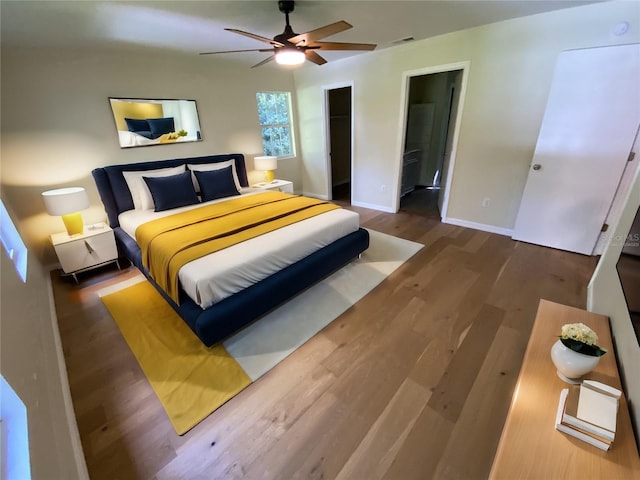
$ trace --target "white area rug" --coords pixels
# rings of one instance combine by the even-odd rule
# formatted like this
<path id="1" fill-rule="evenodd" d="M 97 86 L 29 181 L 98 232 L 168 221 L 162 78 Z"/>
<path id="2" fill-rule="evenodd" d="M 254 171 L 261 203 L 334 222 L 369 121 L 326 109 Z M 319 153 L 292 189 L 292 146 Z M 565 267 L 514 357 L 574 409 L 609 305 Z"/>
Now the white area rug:
<path id="1" fill-rule="evenodd" d="M 405 262 L 419 251 L 424 245 L 368 229 L 370 236 L 370 245 L 360 258 L 352 262 L 226 340 L 223 345 L 253 381 L 263 375 L 332 321 L 362 298 Z M 103 296 L 147 279 L 141 275 L 102 290 L 97 294 Z"/>
<path id="2" fill-rule="evenodd" d="M 352 262 L 322 281 L 223 342 L 226 349 L 238 362 L 250 378 L 254 381 L 272 368 L 319 331 L 362 298 L 423 247 L 424 245 L 368 229 L 370 236 L 370 247 L 362 254 L 361 258 Z"/>

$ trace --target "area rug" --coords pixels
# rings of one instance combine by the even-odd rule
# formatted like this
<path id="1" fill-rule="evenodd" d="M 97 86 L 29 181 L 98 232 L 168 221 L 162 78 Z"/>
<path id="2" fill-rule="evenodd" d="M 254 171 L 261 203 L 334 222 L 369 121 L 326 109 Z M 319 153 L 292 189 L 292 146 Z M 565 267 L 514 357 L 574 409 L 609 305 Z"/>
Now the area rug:
<path id="1" fill-rule="evenodd" d="M 424 245 L 370 230 L 370 247 L 357 259 L 226 340 L 210 348 L 205 347 L 190 329 L 142 275 L 99 292 L 103 302 L 111 314 L 162 404 L 176 432 L 181 436 L 282 360 L 368 293 L 389 275 L 421 249 Z"/>

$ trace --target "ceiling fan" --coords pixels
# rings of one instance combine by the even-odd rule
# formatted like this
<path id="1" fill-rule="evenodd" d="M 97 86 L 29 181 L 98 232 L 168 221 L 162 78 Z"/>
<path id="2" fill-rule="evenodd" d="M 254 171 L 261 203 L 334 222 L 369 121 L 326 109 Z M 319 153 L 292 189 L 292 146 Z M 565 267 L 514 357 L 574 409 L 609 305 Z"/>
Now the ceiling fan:
<path id="1" fill-rule="evenodd" d="M 315 50 L 372 50 L 376 49 L 376 44 L 335 42 L 319 42 L 324 38 L 352 28 L 350 24 L 344 21 L 336 22 L 302 34 L 295 33 L 289 23 L 289 15 L 294 9 L 295 1 L 278 1 L 279 11 L 285 14 L 286 22 L 284 32 L 271 39 L 255 34 L 232 28 L 225 28 L 225 30 L 264 42 L 272 46 L 270 48 L 199 53 L 202 55 L 245 52 L 274 52 L 271 56 L 250 68 L 254 68 L 263 65 L 275 59 L 279 64 L 290 65 L 298 65 L 308 60 L 318 65 L 324 64 L 328 61 L 318 54 Z"/>

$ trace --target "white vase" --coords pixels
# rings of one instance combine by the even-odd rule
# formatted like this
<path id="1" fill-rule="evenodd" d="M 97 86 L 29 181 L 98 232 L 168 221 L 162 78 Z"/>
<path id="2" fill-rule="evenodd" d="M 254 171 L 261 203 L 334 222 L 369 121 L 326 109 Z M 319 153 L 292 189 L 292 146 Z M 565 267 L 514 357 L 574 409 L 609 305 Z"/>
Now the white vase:
<path id="1" fill-rule="evenodd" d="M 601 357 L 586 355 L 575 351 L 567 347 L 559 340 L 553 344 L 551 351 L 551 357 L 553 362 L 557 369 L 557 376 L 568 383 L 575 384 L 581 383 L 581 377 L 594 369 L 598 363 Z"/>

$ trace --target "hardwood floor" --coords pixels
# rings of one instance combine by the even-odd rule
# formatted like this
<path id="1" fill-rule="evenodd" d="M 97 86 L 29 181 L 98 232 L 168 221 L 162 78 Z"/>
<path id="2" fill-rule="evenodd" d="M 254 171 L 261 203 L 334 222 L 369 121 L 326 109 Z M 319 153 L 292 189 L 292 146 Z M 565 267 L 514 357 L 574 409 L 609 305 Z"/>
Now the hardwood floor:
<path id="1" fill-rule="evenodd" d="M 482 479 L 488 476 L 540 298 L 585 308 L 587 284 L 597 259 L 518 242 L 506 237 L 444 224 L 435 219 L 402 212 L 396 215 L 350 207 L 359 212 L 364 227 L 423 243 L 426 247 L 363 299 L 255 383 L 228 402 L 183 437 L 176 435 L 152 390 L 110 316 L 96 294 L 97 290 L 136 274 L 134 269 L 85 274 L 79 287 L 53 273 L 54 294 L 73 401 L 88 468 L 92 479 L 390 479 Z"/>
<path id="2" fill-rule="evenodd" d="M 409 213 L 438 220 L 441 218 L 438 206 L 438 197 L 440 193 L 440 189 L 431 189 L 423 187 L 416 187 L 413 191 L 403 196 L 400 200 L 400 212 Z"/>

